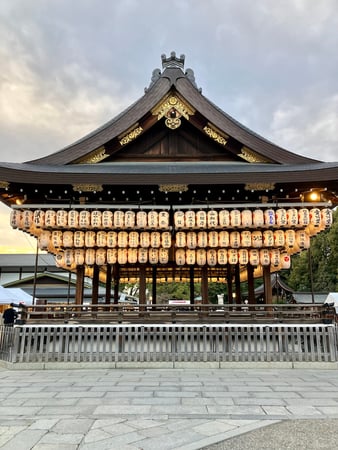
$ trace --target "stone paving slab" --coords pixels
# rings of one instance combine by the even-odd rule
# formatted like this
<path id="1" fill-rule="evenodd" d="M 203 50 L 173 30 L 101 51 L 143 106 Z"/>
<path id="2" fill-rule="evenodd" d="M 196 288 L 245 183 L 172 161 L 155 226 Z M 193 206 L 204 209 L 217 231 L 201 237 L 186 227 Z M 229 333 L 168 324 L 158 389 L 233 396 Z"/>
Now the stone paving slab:
<path id="1" fill-rule="evenodd" d="M 298 437 L 294 439 L 295 446 L 289 442 L 290 430 L 308 430 L 329 433 L 322 423 L 331 422 L 333 429 L 329 434 L 334 435 L 338 426 L 338 370 L 276 368 L 174 369 L 161 368 L 114 369 L 110 368 L 43 370 L 18 370 L 0 369 L 0 449 L 9 450 L 153 450 L 183 450 L 239 448 L 244 449 L 265 448 L 258 439 L 273 430 L 277 437 L 268 439 L 270 449 L 279 448 L 315 448 L 310 445 L 300 446 Z M 326 445 L 329 441 L 320 434 L 318 442 Z M 274 447 L 276 442 L 283 443 L 281 447 Z M 314 447 L 330 449 L 335 447 Z"/>

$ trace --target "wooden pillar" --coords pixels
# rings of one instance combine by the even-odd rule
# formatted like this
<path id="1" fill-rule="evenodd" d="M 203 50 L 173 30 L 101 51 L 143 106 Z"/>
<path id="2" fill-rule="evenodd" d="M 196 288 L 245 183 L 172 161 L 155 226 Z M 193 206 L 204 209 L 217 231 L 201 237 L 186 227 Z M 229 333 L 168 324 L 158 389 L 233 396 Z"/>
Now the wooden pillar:
<path id="1" fill-rule="evenodd" d="M 139 301 L 140 305 L 145 305 L 146 303 L 146 269 L 145 265 L 141 265 L 140 267 L 139 274 Z"/>
<path id="2" fill-rule="evenodd" d="M 114 304 L 117 304 L 118 302 L 119 290 L 119 277 L 120 279 L 119 272 L 119 265 L 114 263 L 112 273 L 113 271 L 114 295 Z"/>
<path id="3" fill-rule="evenodd" d="M 190 304 L 194 305 L 194 268 L 192 265 L 189 269 L 189 273 L 190 279 L 189 277 L 190 283 L 189 282 L 190 291 Z"/>
<path id="4" fill-rule="evenodd" d="M 240 266 L 241 265 L 237 264 L 235 266 L 235 285 L 236 299 L 236 303 L 239 304 L 241 303 L 241 297 L 240 278 Z"/>
<path id="5" fill-rule="evenodd" d="M 250 264 L 248 264 L 247 267 L 247 271 L 248 291 L 248 302 L 249 304 L 253 304 L 256 303 L 255 295 L 254 290 L 254 267 Z"/>
<path id="6" fill-rule="evenodd" d="M 155 264 L 152 268 L 152 304 L 156 304 L 157 290 L 157 268 Z"/>
<path id="7" fill-rule="evenodd" d="M 94 263 L 93 270 L 92 289 L 92 304 L 98 304 L 98 298 L 99 280 L 99 266 L 95 264 Z"/>
<path id="8" fill-rule="evenodd" d="M 83 264 L 82 266 L 77 266 L 76 271 L 76 285 L 75 300 L 75 304 L 79 305 L 83 304 L 83 300 L 84 280 L 84 273 L 85 273 Z"/>
<path id="9" fill-rule="evenodd" d="M 203 266 L 201 270 L 201 288 L 202 304 L 205 304 L 209 303 L 208 296 L 208 268 L 207 266 Z"/>
<path id="10" fill-rule="evenodd" d="M 272 304 L 272 290 L 271 275 L 270 266 L 263 266 L 263 272 L 264 292 L 264 300 L 265 304 Z"/>
<path id="11" fill-rule="evenodd" d="M 229 305 L 233 303 L 233 295 L 232 276 L 232 265 L 228 264 L 227 265 L 227 275 L 226 273 L 227 281 L 228 300 Z"/>
<path id="12" fill-rule="evenodd" d="M 105 298 L 105 302 L 106 304 L 110 304 L 111 300 L 111 291 L 112 273 L 112 268 L 110 264 L 107 264 L 106 269 L 106 287 Z"/>

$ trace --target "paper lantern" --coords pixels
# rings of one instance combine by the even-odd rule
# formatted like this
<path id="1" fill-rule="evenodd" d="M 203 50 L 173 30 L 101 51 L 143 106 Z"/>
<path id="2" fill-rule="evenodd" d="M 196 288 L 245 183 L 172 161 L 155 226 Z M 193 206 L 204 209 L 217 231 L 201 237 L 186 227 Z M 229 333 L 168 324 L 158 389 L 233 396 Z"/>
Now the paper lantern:
<path id="1" fill-rule="evenodd" d="M 316 229 L 317 227 L 319 228 L 321 224 L 321 212 L 319 208 L 312 208 L 309 213 L 310 217 L 310 224 L 313 225 Z"/>
<path id="2" fill-rule="evenodd" d="M 280 253 L 281 252 L 277 249 L 272 249 L 270 252 L 270 260 L 271 266 L 275 267 L 279 267 L 281 262 Z"/>
<path id="3" fill-rule="evenodd" d="M 74 263 L 74 255 L 73 250 L 69 249 L 68 249 L 64 251 L 64 264 L 68 267 L 72 266 Z"/>
<path id="4" fill-rule="evenodd" d="M 170 248 L 172 244 L 171 233 L 167 231 L 168 232 L 162 232 L 161 235 L 161 243 L 162 247 L 166 249 Z"/>
<path id="5" fill-rule="evenodd" d="M 22 214 L 22 226 L 24 229 L 28 229 L 32 226 L 33 222 L 33 212 L 30 210 L 24 210 Z"/>
<path id="6" fill-rule="evenodd" d="M 252 212 L 248 209 L 246 209 L 241 212 L 241 223 L 243 227 L 252 227 L 253 223 L 253 219 Z"/>
<path id="7" fill-rule="evenodd" d="M 96 234 L 96 245 L 99 247 L 106 247 L 107 243 L 107 233 L 104 231 L 98 231 Z"/>
<path id="8" fill-rule="evenodd" d="M 10 220 L 10 224 L 12 228 L 17 229 L 15 228 L 20 228 L 22 215 L 21 211 L 14 209 L 12 211 L 11 209 Z"/>
<path id="9" fill-rule="evenodd" d="M 181 248 L 176 250 L 175 255 L 176 265 L 181 266 L 183 266 L 185 263 L 185 250 Z"/>
<path id="10" fill-rule="evenodd" d="M 73 246 L 73 232 L 71 231 L 67 231 L 63 232 L 63 247 L 68 248 L 72 248 Z"/>
<path id="11" fill-rule="evenodd" d="M 73 210 L 68 211 L 68 219 L 67 217 L 68 227 L 71 228 L 78 228 L 79 226 L 79 213 L 77 210 L 71 209 Z"/>
<path id="12" fill-rule="evenodd" d="M 98 210 L 93 210 L 91 213 L 91 227 L 96 228 L 101 228 L 102 224 L 102 212 Z"/>
<path id="13" fill-rule="evenodd" d="M 194 211 L 193 210 L 189 210 L 185 212 L 185 226 L 188 228 L 194 228 L 196 225 L 196 216 Z"/>
<path id="14" fill-rule="evenodd" d="M 56 213 L 56 226 L 60 228 L 66 228 L 68 224 L 68 212 L 64 210 L 58 210 Z"/>
<path id="15" fill-rule="evenodd" d="M 106 244 L 108 248 L 113 248 L 117 247 L 117 232 L 113 231 L 108 231 L 106 237 L 107 242 Z"/>
<path id="16" fill-rule="evenodd" d="M 93 265 L 95 264 L 96 254 L 95 250 L 92 248 L 87 248 L 85 252 L 85 264 L 88 265 Z"/>
<path id="17" fill-rule="evenodd" d="M 261 249 L 260 252 L 260 263 L 262 266 L 266 266 L 270 265 L 270 251 L 267 249 Z"/>
<path id="18" fill-rule="evenodd" d="M 324 228 L 330 228 L 333 222 L 333 217 L 332 210 L 328 208 L 323 208 L 321 211 L 321 222 Z"/>
<path id="19" fill-rule="evenodd" d="M 296 208 L 289 208 L 287 211 L 288 226 L 292 227 L 297 226 L 298 222 L 298 212 Z"/>
<path id="20" fill-rule="evenodd" d="M 254 231 L 251 233 L 252 247 L 257 248 L 258 248 L 262 247 L 263 243 L 263 236 L 261 231 Z"/>
<path id="21" fill-rule="evenodd" d="M 196 261 L 199 266 L 203 266 L 205 265 L 207 261 L 206 250 L 203 248 L 201 248 L 196 251 Z"/>
<path id="22" fill-rule="evenodd" d="M 230 233 L 230 246 L 233 248 L 239 248 L 241 243 L 241 236 L 240 232 L 236 231 Z"/>
<path id="23" fill-rule="evenodd" d="M 124 222 L 125 228 L 133 228 L 135 227 L 136 219 L 136 215 L 134 211 L 130 210 L 129 210 L 125 212 L 124 218 Z"/>
<path id="24" fill-rule="evenodd" d="M 179 229 L 185 227 L 185 215 L 183 211 L 176 211 L 174 214 L 174 222 L 175 228 Z"/>
<path id="25" fill-rule="evenodd" d="M 148 227 L 153 229 L 157 229 L 158 227 L 158 212 L 153 210 L 149 211 L 148 214 L 147 219 L 148 223 Z"/>
<path id="26" fill-rule="evenodd" d="M 58 230 L 53 230 L 51 236 L 51 243 L 53 247 L 58 248 L 62 247 L 63 236 L 62 231 Z"/>
<path id="27" fill-rule="evenodd" d="M 207 224 L 207 216 L 206 211 L 202 210 L 200 210 L 196 212 L 196 227 L 199 228 L 206 228 Z"/>
<path id="28" fill-rule="evenodd" d="M 285 233 L 285 239 L 286 247 L 291 248 L 296 244 L 296 238 L 295 231 L 293 230 L 286 230 Z"/>
<path id="29" fill-rule="evenodd" d="M 251 232 L 246 230 L 241 232 L 241 246 L 244 247 L 251 247 Z"/>
<path id="30" fill-rule="evenodd" d="M 176 247 L 181 248 L 186 247 L 186 233 L 181 231 L 176 233 Z"/>
<path id="31" fill-rule="evenodd" d="M 137 248 L 129 248 L 128 251 L 128 263 L 131 264 L 136 264 L 138 259 L 138 252 Z"/>
<path id="32" fill-rule="evenodd" d="M 84 247 L 85 245 L 85 232 L 76 230 L 78 231 L 76 231 L 74 232 L 73 237 L 74 247 L 80 248 L 78 247 Z"/>
<path id="33" fill-rule="evenodd" d="M 279 247 L 284 247 L 285 245 L 285 235 L 283 230 L 275 230 L 274 233 L 274 246 Z"/>
<path id="34" fill-rule="evenodd" d="M 133 248 L 137 248 L 139 244 L 139 233 L 135 231 L 131 231 L 130 233 L 129 231 L 129 239 L 128 243 L 129 247 Z"/>
<path id="35" fill-rule="evenodd" d="M 310 214 L 308 209 L 306 208 L 301 208 L 298 212 L 298 226 L 303 227 L 305 227 L 309 225 L 310 223 Z"/>
<path id="36" fill-rule="evenodd" d="M 85 247 L 89 247 L 87 248 L 94 247 L 96 244 L 96 233 L 93 231 L 86 231 L 85 234 Z"/>
<path id="37" fill-rule="evenodd" d="M 106 253 L 107 259 L 107 263 L 112 265 L 117 263 L 117 249 L 109 248 L 107 250 L 107 255 Z"/>
<path id="38" fill-rule="evenodd" d="M 65 265 L 64 259 L 64 255 L 63 252 L 62 252 L 55 254 L 55 262 L 57 267 L 64 267 Z"/>
<path id="39" fill-rule="evenodd" d="M 208 228 L 214 228 L 218 226 L 218 212 L 215 210 L 209 210 L 207 213 L 207 224 Z"/>
<path id="40" fill-rule="evenodd" d="M 113 215 L 112 211 L 108 210 L 106 210 L 102 212 L 102 227 L 105 228 L 112 228 L 113 224 Z"/>
<path id="41" fill-rule="evenodd" d="M 191 249 L 195 249 L 197 246 L 197 234 L 194 232 L 188 232 L 186 235 L 186 244 L 187 248 Z"/>
<path id="42" fill-rule="evenodd" d="M 86 229 L 90 227 L 90 218 L 91 220 L 90 212 L 87 210 L 81 210 L 79 213 L 79 227 L 83 229 Z"/>
<path id="43" fill-rule="evenodd" d="M 228 228 L 230 225 L 230 213 L 228 210 L 222 209 L 224 210 L 220 210 L 218 214 L 219 221 L 219 225 L 223 228 Z"/>
<path id="44" fill-rule="evenodd" d="M 230 238 L 229 233 L 228 231 L 220 231 L 218 236 L 219 238 L 219 246 L 223 248 L 225 247 L 229 247 L 230 242 Z"/>
<path id="45" fill-rule="evenodd" d="M 147 226 L 147 214 L 145 211 L 141 210 L 136 213 L 136 226 L 139 228 L 146 228 Z"/>
<path id="46" fill-rule="evenodd" d="M 252 266 L 258 266 L 258 265 L 260 261 L 260 257 L 259 250 L 255 249 L 250 249 L 249 254 L 249 261 Z"/>
<path id="47" fill-rule="evenodd" d="M 217 256 L 218 264 L 223 265 L 227 264 L 227 250 L 222 248 L 217 251 Z"/>
<path id="48" fill-rule="evenodd" d="M 218 247 L 218 233 L 215 231 L 211 231 L 209 232 L 208 233 L 208 246 L 213 248 Z"/>
<path id="49" fill-rule="evenodd" d="M 150 245 L 150 236 L 149 232 L 141 232 L 140 235 L 140 246 L 143 248 L 148 248 Z"/>
<path id="50" fill-rule="evenodd" d="M 289 269 L 291 266 L 291 260 L 290 256 L 286 253 L 282 253 L 281 256 L 281 269 Z"/>
<path id="51" fill-rule="evenodd" d="M 217 251 L 214 249 L 208 249 L 207 252 L 207 264 L 212 267 L 216 266 L 217 264 Z"/>
<path id="52" fill-rule="evenodd" d="M 243 265 L 247 265 L 249 261 L 249 253 L 247 249 L 244 249 L 242 248 L 238 250 L 238 260 L 239 264 Z"/>
<path id="53" fill-rule="evenodd" d="M 263 246 L 268 247 L 273 247 L 274 245 L 274 234 L 272 230 L 265 230 L 263 233 Z"/>
<path id="54" fill-rule="evenodd" d="M 56 211 L 52 210 L 47 210 L 45 213 L 45 227 L 50 228 L 54 228 L 56 225 Z"/>
<path id="55" fill-rule="evenodd" d="M 154 248 L 149 248 L 149 250 L 148 259 L 150 264 L 158 264 L 158 249 Z"/>
<path id="56" fill-rule="evenodd" d="M 160 248 L 158 253 L 159 257 L 159 263 L 162 264 L 167 264 L 169 261 L 169 250 L 166 248 Z"/>
<path id="57" fill-rule="evenodd" d="M 35 210 L 33 214 L 33 221 L 34 225 L 38 228 L 43 228 L 44 226 L 44 219 L 45 213 L 44 211 L 39 209 L 40 210 Z"/>
<path id="58" fill-rule="evenodd" d="M 128 245 L 128 233 L 125 231 L 122 231 L 118 232 L 118 247 L 121 248 L 126 248 Z"/>
<path id="59" fill-rule="evenodd" d="M 43 250 L 47 250 L 50 244 L 51 238 L 51 232 L 47 230 L 43 230 L 39 236 L 38 239 L 38 245 L 39 249 Z"/>
<path id="60" fill-rule="evenodd" d="M 232 209 L 230 213 L 230 225 L 233 227 L 240 227 L 241 225 L 241 212 L 237 209 Z"/>
<path id="61" fill-rule="evenodd" d="M 169 212 L 167 211 L 160 211 L 158 214 L 159 228 L 162 229 L 167 229 L 169 226 Z"/>
<path id="62" fill-rule="evenodd" d="M 228 263 L 232 265 L 236 265 L 238 262 L 238 251 L 235 249 L 229 249 L 228 252 Z"/>
<path id="63" fill-rule="evenodd" d="M 138 262 L 142 264 L 143 264 L 147 263 L 148 259 L 148 252 L 147 248 L 139 248 L 138 251 Z"/>
<path id="64" fill-rule="evenodd" d="M 276 221 L 277 226 L 282 227 L 288 226 L 287 225 L 288 223 L 287 210 L 283 208 L 278 208 L 275 213 Z"/>
<path id="65" fill-rule="evenodd" d="M 74 252 L 74 261 L 75 265 L 80 266 L 84 264 L 85 260 L 85 253 L 84 249 L 75 249 Z"/>
<path id="66" fill-rule="evenodd" d="M 295 232 L 296 236 L 296 242 L 297 246 L 301 249 L 305 249 L 309 248 L 310 244 L 310 238 L 306 231 L 304 230 L 299 230 Z"/>
<path id="67" fill-rule="evenodd" d="M 116 228 L 124 228 L 125 224 L 124 219 L 124 211 L 119 210 L 115 210 L 117 211 L 114 211 L 113 222 L 113 226 Z"/>
<path id="68" fill-rule="evenodd" d="M 203 248 L 207 246 L 208 242 L 208 236 L 207 232 L 203 231 L 199 231 L 197 235 L 197 243 L 198 247 Z"/>
<path id="69" fill-rule="evenodd" d="M 262 227 L 264 224 L 264 214 L 263 210 L 259 209 L 255 209 L 252 214 L 253 214 L 253 225 L 256 227 Z"/>
<path id="70" fill-rule="evenodd" d="M 117 259 L 118 263 L 122 265 L 127 264 L 128 258 L 128 252 L 126 248 L 119 248 L 117 254 Z"/>
<path id="71" fill-rule="evenodd" d="M 275 212 L 273 209 L 269 208 L 269 209 L 264 210 L 264 225 L 267 227 L 271 227 L 275 225 L 276 223 Z"/>
<path id="72" fill-rule="evenodd" d="M 186 263 L 189 265 L 194 265 L 196 262 L 196 254 L 195 250 L 191 249 L 187 249 L 186 252 Z"/>

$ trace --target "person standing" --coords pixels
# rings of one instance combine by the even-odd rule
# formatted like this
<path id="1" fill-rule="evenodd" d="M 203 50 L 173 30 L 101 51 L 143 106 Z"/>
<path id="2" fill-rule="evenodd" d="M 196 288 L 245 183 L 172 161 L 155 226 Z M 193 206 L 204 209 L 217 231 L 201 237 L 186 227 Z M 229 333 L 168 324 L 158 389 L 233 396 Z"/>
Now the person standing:
<path id="1" fill-rule="evenodd" d="M 17 311 L 15 310 L 13 306 L 14 306 L 13 303 L 11 303 L 9 308 L 6 309 L 3 314 L 3 321 L 5 326 L 13 326 L 16 319 L 18 315 Z"/>

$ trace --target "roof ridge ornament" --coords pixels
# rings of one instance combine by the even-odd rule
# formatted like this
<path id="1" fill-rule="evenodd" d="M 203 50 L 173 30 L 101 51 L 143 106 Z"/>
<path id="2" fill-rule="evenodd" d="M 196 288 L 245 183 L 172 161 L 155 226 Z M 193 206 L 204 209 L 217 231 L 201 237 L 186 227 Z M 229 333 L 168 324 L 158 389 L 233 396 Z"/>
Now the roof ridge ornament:
<path id="1" fill-rule="evenodd" d="M 162 63 L 162 67 L 164 71 L 166 68 L 178 68 L 182 70 L 184 70 L 184 66 L 185 56 L 184 54 L 181 54 L 179 58 L 176 57 L 176 53 L 177 52 L 173 51 L 170 53 L 170 57 L 167 58 L 165 54 L 161 54 Z"/>

